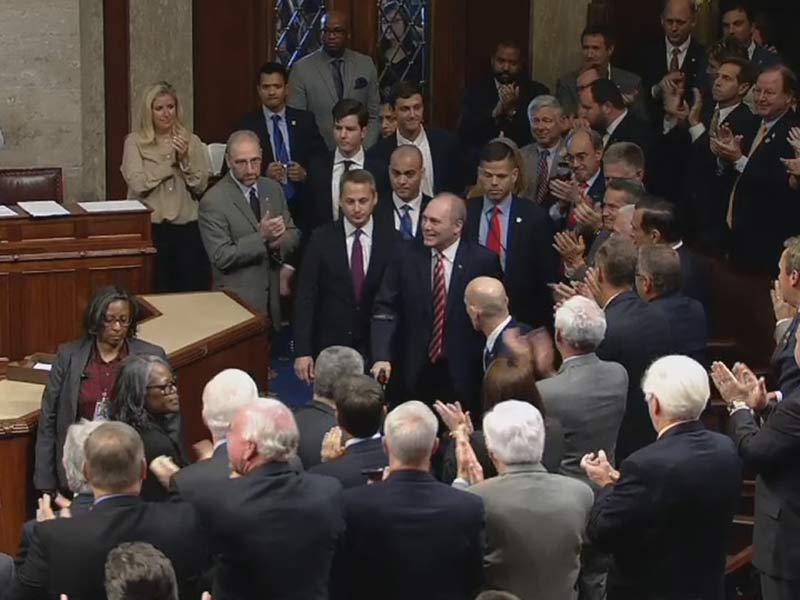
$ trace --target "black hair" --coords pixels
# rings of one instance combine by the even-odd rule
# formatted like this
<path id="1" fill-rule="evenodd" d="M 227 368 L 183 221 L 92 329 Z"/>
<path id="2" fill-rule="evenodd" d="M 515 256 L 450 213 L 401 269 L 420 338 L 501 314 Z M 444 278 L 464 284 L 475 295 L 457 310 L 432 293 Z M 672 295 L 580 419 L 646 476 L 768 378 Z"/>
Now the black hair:
<path id="1" fill-rule="evenodd" d="M 85 337 L 95 339 L 102 333 L 106 326 L 105 320 L 106 312 L 110 304 L 118 301 L 127 303 L 129 307 L 130 317 L 126 334 L 127 339 L 135 337 L 140 316 L 140 308 L 134 296 L 125 289 L 115 285 L 96 289 L 83 315 L 83 328 Z"/>

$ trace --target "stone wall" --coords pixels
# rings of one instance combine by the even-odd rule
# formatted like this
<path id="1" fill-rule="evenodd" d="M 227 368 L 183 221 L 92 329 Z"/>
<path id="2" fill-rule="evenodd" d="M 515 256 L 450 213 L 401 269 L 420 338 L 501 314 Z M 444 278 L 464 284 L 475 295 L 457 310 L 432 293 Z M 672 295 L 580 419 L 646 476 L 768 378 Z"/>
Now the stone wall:
<path id="1" fill-rule="evenodd" d="M 531 33 L 532 39 L 531 52 L 532 56 L 531 65 L 535 78 L 554 90 L 557 79 L 563 74 L 580 66 L 581 58 L 580 35 L 586 24 L 587 8 L 591 0 L 531 0 Z"/>

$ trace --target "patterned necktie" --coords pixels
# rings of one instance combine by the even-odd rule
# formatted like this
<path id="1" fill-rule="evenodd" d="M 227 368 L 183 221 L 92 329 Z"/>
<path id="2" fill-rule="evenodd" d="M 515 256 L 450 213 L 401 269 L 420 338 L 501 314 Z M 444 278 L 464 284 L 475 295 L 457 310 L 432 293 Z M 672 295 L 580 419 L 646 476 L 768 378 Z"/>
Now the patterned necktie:
<path id="1" fill-rule="evenodd" d="M 434 317 L 433 324 L 433 331 L 428 350 L 428 355 L 431 363 L 435 363 L 444 355 L 444 344 L 443 346 L 444 335 L 447 293 L 444 268 L 444 256 L 439 252 L 436 253 L 436 262 L 434 268 L 432 293 Z"/>
<path id="2" fill-rule="evenodd" d="M 540 150 L 537 165 L 537 182 L 535 199 L 538 204 L 542 204 L 546 196 L 549 185 L 548 159 L 550 154 L 550 150 Z"/>
<path id="3" fill-rule="evenodd" d="M 288 165 L 291 160 L 287 149 L 282 131 L 279 125 L 282 119 L 281 115 L 275 114 L 271 117 L 273 124 L 273 141 L 275 149 L 275 159 L 284 165 Z M 295 194 L 295 187 L 293 182 L 287 180 L 285 183 L 282 182 L 283 187 L 287 200 L 291 200 Z"/>
<path id="4" fill-rule="evenodd" d="M 363 250 L 360 238 L 363 233 L 361 229 L 356 229 L 353 234 L 353 242 L 351 252 L 351 273 L 356 302 L 360 303 L 365 275 L 364 270 Z"/>
<path id="5" fill-rule="evenodd" d="M 709 136 L 712 138 L 717 138 L 719 134 L 720 118 L 720 109 L 718 104 L 712 115 L 709 130 Z"/>
<path id="6" fill-rule="evenodd" d="M 343 59 L 334 59 L 331 63 L 332 75 L 338 99 L 341 100 L 344 95 L 344 87 L 342 69 Z"/>
<path id="7" fill-rule="evenodd" d="M 403 205 L 400 209 L 401 213 L 400 218 L 400 233 L 403 240 L 409 240 L 413 239 L 413 227 L 410 214 L 412 207 L 408 205 Z"/>
<path id="8" fill-rule="evenodd" d="M 496 206 L 491 210 L 491 217 L 489 223 L 489 228 L 487 234 L 486 247 L 496 253 L 498 257 L 502 257 L 502 226 L 500 218 L 502 212 L 498 206 Z M 487 216 L 489 215 L 489 211 L 487 211 Z"/>
<path id="9" fill-rule="evenodd" d="M 680 68 L 679 61 L 679 57 L 680 51 L 677 47 L 672 49 L 672 54 L 669 66 L 669 71 L 671 72 L 678 71 Z"/>
<path id="10" fill-rule="evenodd" d="M 258 196 L 255 187 L 252 187 L 250 190 L 248 195 L 249 199 L 249 203 L 254 215 L 257 222 L 260 222 L 261 218 L 260 204 Z"/>
<path id="11" fill-rule="evenodd" d="M 748 155 L 748 159 L 753 156 L 756 150 L 761 144 L 766 137 L 768 130 L 766 122 L 763 122 L 756 135 Z M 742 174 L 740 173 L 732 190 L 730 196 L 728 209 L 726 219 L 729 228 L 733 229 L 733 224 L 735 196 L 737 189 L 739 180 Z"/>

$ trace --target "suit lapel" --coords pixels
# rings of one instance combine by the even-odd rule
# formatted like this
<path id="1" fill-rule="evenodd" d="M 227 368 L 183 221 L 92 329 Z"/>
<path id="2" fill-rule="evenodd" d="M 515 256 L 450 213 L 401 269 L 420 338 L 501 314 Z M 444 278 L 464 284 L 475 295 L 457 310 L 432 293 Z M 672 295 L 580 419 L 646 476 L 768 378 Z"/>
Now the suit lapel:
<path id="1" fill-rule="evenodd" d="M 414 251 L 417 258 L 417 272 L 421 283 L 420 288 L 423 293 L 423 300 L 426 311 L 429 317 L 433 315 L 432 298 L 432 259 L 431 250 L 422 244 L 413 246 Z"/>
<path id="2" fill-rule="evenodd" d="M 80 346 L 78 350 L 72 357 L 70 364 L 70 389 L 71 415 L 77 416 L 80 387 L 85 369 L 91 352 L 93 342 L 90 340 L 85 340 Z"/>
<path id="3" fill-rule="evenodd" d="M 518 216 L 518 210 L 519 202 L 517 196 L 512 196 L 511 206 L 508 223 L 508 230 L 506 239 L 505 275 L 507 276 L 511 268 L 513 258 L 517 255 L 517 251 L 514 245 L 514 243 L 517 238 L 517 229 L 523 225 L 522 217 Z"/>
<path id="4" fill-rule="evenodd" d="M 450 283 L 447 296 L 447 315 L 457 301 L 463 303 L 463 291 L 465 286 L 464 279 L 466 275 L 466 269 L 464 265 L 467 252 L 466 241 L 462 239 L 457 250 L 451 274 Z"/>
<path id="5" fill-rule="evenodd" d="M 343 72 L 342 77 L 343 81 L 344 97 L 348 97 L 352 96 L 351 91 L 354 90 L 355 70 L 351 54 L 349 50 L 346 49 L 342 57 L 343 60 L 342 67 Z"/>
<path id="6" fill-rule="evenodd" d="M 318 56 L 318 60 L 316 62 L 316 66 L 322 81 L 324 81 L 332 98 L 334 103 L 338 101 L 338 97 L 331 70 L 330 62 L 320 49 Z M 345 63 L 343 63 L 343 70 L 346 70 Z"/>
<path id="7" fill-rule="evenodd" d="M 338 220 L 335 225 L 335 229 L 336 249 L 334 255 L 335 264 L 338 271 L 342 273 L 344 281 L 348 282 L 347 289 L 352 302 L 355 304 L 355 292 L 353 288 L 352 279 L 347 253 L 347 247 L 344 224 L 344 220 Z M 371 272 L 368 269 L 367 273 Z"/>

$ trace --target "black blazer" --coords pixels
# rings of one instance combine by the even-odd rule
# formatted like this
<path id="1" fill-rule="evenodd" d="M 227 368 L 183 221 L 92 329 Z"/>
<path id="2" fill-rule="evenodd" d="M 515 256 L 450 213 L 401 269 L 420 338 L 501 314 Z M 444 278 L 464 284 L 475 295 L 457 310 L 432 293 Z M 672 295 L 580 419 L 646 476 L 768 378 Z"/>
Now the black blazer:
<path id="1" fill-rule="evenodd" d="M 484 517 L 483 502 L 479 497 L 436 481 L 429 473 L 413 470 L 395 471 L 382 483 L 353 488 L 345 492 L 344 510 L 346 525 L 346 533 L 338 555 L 334 577 L 334 599 L 371 600 L 378 594 L 383 600 L 406 600 L 412 598 L 425 598 L 441 600 L 465 600 L 474 598 L 480 587 L 483 558 L 482 537 Z"/>
<path id="2" fill-rule="evenodd" d="M 296 409 L 294 414 L 300 437 L 300 441 L 297 453 L 305 469 L 310 469 L 321 462 L 321 447 L 324 436 L 329 430 L 337 424 L 334 408 L 320 401 L 312 400 L 311 402 Z"/>
<path id="3" fill-rule="evenodd" d="M 303 225 L 298 224 L 306 236 L 310 235 L 314 228 L 334 221 L 332 210 L 333 203 L 331 187 L 333 175 L 334 155 L 333 150 L 313 155 L 308 169 L 309 175 L 307 181 L 308 190 L 307 201 L 302 210 L 301 221 Z M 364 161 L 364 167 L 379 182 L 385 169 L 384 165 L 367 152 Z"/>
<path id="4" fill-rule="evenodd" d="M 711 311 L 712 307 L 711 272 L 712 267 L 711 262 L 707 257 L 692 250 L 684 243 L 677 250 L 680 260 L 682 281 L 681 290 L 683 294 L 700 302 L 704 309 L 708 321 L 712 320 Z"/>
<path id="5" fill-rule="evenodd" d="M 642 77 L 643 89 L 653 122 L 660 128 L 663 116 L 663 103 L 655 101 L 652 97 L 651 90 L 653 86 L 657 85 L 669 70 L 669 61 L 667 57 L 666 39 L 662 36 L 658 42 L 645 49 L 642 53 L 639 67 L 636 72 Z M 700 86 L 705 75 L 704 71 L 706 63 L 705 54 L 705 47 L 692 37 L 685 57 L 680 69 L 685 77 L 685 88 L 691 96 L 691 89 Z"/>
<path id="6" fill-rule="evenodd" d="M 207 541 L 196 512 L 189 504 L 179 502 L 161 503 L 148 503 L 133 495 L 104 499 L 87 513 L 71 519 L 58 519 L 40 523 L 35 527 L 28 556 L 18 575 L 17 595 L 10 595 L 16 599 L 57 597 L 61 594 L 84 600 L 105 600 L 104 568 L 108 552 L 123 542 L 140 541 L 150 543 L 165 554 L 174 567 L 182 598 L 197 598 L 205 588 L 200 576 L 209 565 L 210 557 Z"/>
<path id="7" fill-rule="evenodd" d="M 445 130 L 425 127 L 425 131 L 429 144 L 434 171 L 433 188 L 434 195 L 444 192 L 451 192 L 461 196 L 464 188 L 464 169 L 462 161 L 462 151 L 458 144 L 458 139 L 451 133 Z M 388 167 L 392 153 L 397 147 L 397 133 L 387 138 L 382 139 L 368 151 L 368 155 L 380 166 L 377 183 L 379 191 L 384 192 L 391 190 L 388 174 Z"/>
<path id="8" fill-rule="evenodd" d="M 787 396 L 796 391 L 800 386 L 800 370 L 794 356 L 794 351 L 796 343 L 796 337 L 800 320 L 800 316 L 795 316 L 786 332 L 777 344 L 771 360 L 772 371 L 779 388 L 783 395 Z"/>
<path id="9" fill-rule="evenodd" d="M 388 361 L 393 363 L 393 378 L 398 377 L 408 394 L 416 395 L 420 373 L 428 360 L 428 346 L 433 333 L 432 260 L 431 249 L 419 243 L 400 244 L 388 267 L 374 304 L 371 332 L 373 361 Z M 502 279 L 502 271 L 496 254 L 463 238 L 457 250 L 448 291 L 444 348 L 453 384 L 463 403 L 476 411 L 482 371 L 481 362 L 484 339 L 472 326 L 463 301 L 465 287 L 474 277 L 487 276 Z"/>
<path id="10" fill-rule="evenodd" d="M 376 221 L 382 224 L 382 226 L 392 228 L 397 230 L 394 219 L 396 209 L 392 197 L 392 190 L 384 190 L 379 195 L 379 199 L 373 215 Z M 413 215 L 416 219 L 416 230 L 415 239 L 422 240 L 421 216 L 431 199 L 432 198 L 422 193 L 419 214 Z"/>
<path id="11" fill-rule="evenodd" d="M 94 339 L 82 338 L 59 346 L 42 399 L 42 406 L 38 426 L 35 454 L 34 485 L 37 490 L 68 489 L 67 481 L 62 462 L 64 444 L 68 427 L 77 421 L 78 403 L 81 383 L 87 363 L 90 357 Z M 128 339 L 128 355 L 155 355 L 167 361 L 167 357 L 163 348 L 138 339 Z"/>
<path id="12" fill-rule="evenodd" d="M 268 598 L 327 600 L 330 569 L 337 541 L 343 530 L 341 485 L 333 478 L 296 472 L 284 463 L 269 463 L 256 468 L 245 476 L 222 481 L 192 499 L 210 536 L 211 549 L 217 557 L 213 596 L 222 600 L 252 600 Z"/>
<path id="13" fill-rule="evenodd" d="M 634 291 L 627 291 L 613 298 L 605 308 L 607 327 L 605 338 L 596 351 L 601 360 L 617 362 L 627 369 L 629 381 L 626 408 L 619 431 L 616 449 L 616 459 L 618 465 L 630 454 L 655 440 L 656 434 L 651 423 L 641 386 L 641 381 L 645 371 L 654 360 L 671 352 L 670 333 L 667 321 L 654 307 L 646 303 Z"/>
<path id="14" fill-rule="evenodd" d="M 629 110 L 627 114 L 618 125 L 610 136 L 605 146 L 607 148 L 613 144 L 619 142 L 628 142 L 637 144 L 643 151 L 646 158 L 651 158 L 651 152 L 653 147 L 654 137 L 648 124 Z"/>
<path id="15" fill-rule="evenodd" d="M 630 455 L 620 466 L 621 477 L 616 485 L 609 485 L 599 491 L 587 525 L 588 538 L 600 550 L 613 553 L 618 571 L 629 588 L 628 597 L 646 600 L 653 598 L 689 598 L 703 600 L 722 600 L 727 541 L 733 516 L 741 493 L 741 467 L 734 447 L 725 436 L 705 429 L 699 420 L 678 425 L 664 433 L 660 439 Z"/>
<path id="16" fill-rule="evenodd" d="M 671 353 L 689 356 L 704 366 L 708 366 L 706 353 L 708 338 L 708 325 L 704 309 L 700 302 L 681 293 L 678 292 L 656 298 L 650 302 L 651 306 L 657 309 L 667 322 L 670 334 Z"/>
<path id="17" fill-rule="evenodd" d="M 773 578 L 795 580 L 800 576 L 800 546 L 795 542 L 800 536 L 800 472 L 797 468 L 796 459 L 800 452 L 800 393 L 795 392 L 759 415 L 761 427 L 757 425 L 749 410 L 740 410 L 733 413 L 729 420 L 729 428 L 745 466 L 757 473 L 755 501 L 755 526 L 753 534 L 754 552 L 753 565 Z"/>
<path id="18" fill-rule="evenodd" d="M 177 413 L 160 418 L 153 419 L 149 426 L 138 429 L 144 445 L 145 459 L 148 465 L 157 457 L 163 455 L 172 459 L 175 464 L 181 467 L 186 463 L 181 447 L 180 431 L 181 427 L 181 419 Z M 155 476 L 149 476 L 143 481 L 141 496 L 145 501 L 162 501 L 167 499 L 168 492 Z"/>
<path id="19" fill-rule="evenodd" d="M 508 231 L 506 237 L 506 261 L 503 279 L 510 303 L 510 310 L 514 317 L 535 327 L 551 324 L 553 317 L 552 295 L 546 284 L 558 281 L 558 258 L 552 246 L 554 231 L 551 219 L 545 210 L 531 201 L 514 196 L 511 202 Z M 476 197 L 468 200 L 464 237 L 474 243 L 479 243 L 480 220 L 486 217 L 482 210 L 484 197 Z"/>
<path id="20" fill-rule="evenodd" d="M 231 471 L 227 449 L 227 443 L 222 443 L 217 446 L 210 458 L 196 462 L 180 469 L 174 476 L 174 482 L 177 490 L 182 497 L 190 501 L 194 494 L 203 494 L 207 487 L 228 478 Z"/>
<path id="21" fill-rule="evenodd" d="M 492 361 L 499 357 L 510 357 L 510 354 L 506 347 L 503 337 L 505 332 L 511 329 L 518 329 L 521 335 L 525 335 L 533 329 L 525 323 L 518 321 L 512 317 L 512 318 L 495 341 L 491 349 L 487 354 L 484 350 L 483 360 L 484 372 L 487 370 Z"/>
<path id="22" fill-rule="evenodd" d="M 348 259 L 344 224 L 342 220 L 321 227 L 314 231 L 305 253 L 300 271 L 294 311 L 295 356 L 316 356 L 324 349 L 333 345 L 341 345 L 355 348 L 366 357 L 370 357 L 369 336 L 373 302 L 396 243 L 399 237 L 393 227 L 386 227 L 385 223 L 373 219 L 372 245 L 360 302 L 356 302 Z"/>
<path id="23" fill-rule="evenodd" d="M 382 439 L 376 438 L 358 442 L 347 447 L 344 455 L 336 459 L 321 463 L 309 470 L 311 473 L 330 476 L 340 481 L 344 489 L 367 484 L 367 477 L 362 474 L 362 470 L 382 468 L 388 466 L 388 458 L 384 450 Z"/>

